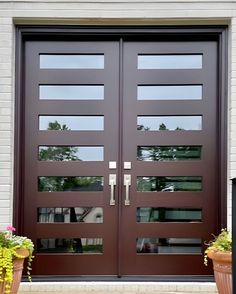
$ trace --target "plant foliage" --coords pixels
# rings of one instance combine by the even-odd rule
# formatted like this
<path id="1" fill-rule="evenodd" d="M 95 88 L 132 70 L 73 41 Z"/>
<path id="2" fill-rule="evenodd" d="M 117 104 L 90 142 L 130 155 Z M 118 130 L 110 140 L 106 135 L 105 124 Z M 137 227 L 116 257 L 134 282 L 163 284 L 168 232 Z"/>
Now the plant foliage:
<path id="1" fill-rule="evenodd" d="M 214 237 L 215 238 L 208 243 L 205 244 L 208 246 L 206 250 L 205 249 L 204 259 L 204 263 L 207 267 L 208 262 L 207 253 L 210 251 L 215 251 L 228 252 L 232 252 L 232 237 L 230 233 L 230 232 L 225 229 L 222 229 L 220 234 L 217 236 L 213 235 Z"/>

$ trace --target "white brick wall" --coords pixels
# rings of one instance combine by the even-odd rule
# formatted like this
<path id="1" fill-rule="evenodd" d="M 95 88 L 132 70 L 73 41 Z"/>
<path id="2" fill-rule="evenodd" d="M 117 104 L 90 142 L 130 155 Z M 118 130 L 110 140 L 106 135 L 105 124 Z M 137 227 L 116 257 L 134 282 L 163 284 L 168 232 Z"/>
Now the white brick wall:
<path id="1" fill-rule="evenodd" d="M 0 2 L 0 230 L 12 221 L 13 166 L 14 110 L 14 31 L 13 22 L 20 24 L 30 23 L 33 24 L 86 24 L 116 24 L 124 24 L 128 23 L 139 24 L 206 24 L 210 23 L 215 24 L 230 23 L 229 59 L 229 148 L 228 179 L 236 176 L 236 1 L 218 0 L 182 0 L 178 1 L 172 0 L 159 1 L 151 0 L 89 0 L 91 1 L 83 0 L 72 1 L 60 0 L 46 0 L 42 1 L 34 0 L 6 0 Z M 230 181 L 228 181 L 229 185 L 228 198 L 228 218 L 230 224 L 231 212 L 231 193 Z"/>

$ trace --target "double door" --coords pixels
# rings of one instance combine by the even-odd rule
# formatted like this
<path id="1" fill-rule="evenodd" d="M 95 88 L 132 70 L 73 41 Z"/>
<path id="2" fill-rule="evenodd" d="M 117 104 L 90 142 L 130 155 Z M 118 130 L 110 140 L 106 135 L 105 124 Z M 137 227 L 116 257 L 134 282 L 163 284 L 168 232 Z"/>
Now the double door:
<path id="1" fill-rule="evenodd" d="M 209 273 L 203 265 L 204 241 L 217 229 L 218 213 L 217 166 L 218 143 L 217 132 L 217 42 L 158 41 L 146 41 L 140 42 L 118 40 L 114 41 L 27 41 L 25 47 L 24 138 L 23 232 L 34 240 L 36 247 L 36 257 L 34 263 L 34 275 L 110 275 L 114 276 L 131 275 L 200 275 Z"/>

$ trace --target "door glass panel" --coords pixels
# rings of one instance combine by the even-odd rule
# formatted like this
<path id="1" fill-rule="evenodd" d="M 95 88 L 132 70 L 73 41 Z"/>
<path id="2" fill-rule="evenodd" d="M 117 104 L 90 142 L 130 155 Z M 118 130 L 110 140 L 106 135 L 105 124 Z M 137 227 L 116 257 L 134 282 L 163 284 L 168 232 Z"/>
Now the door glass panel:
<path id="1" fill-rule="evenodd" d="M 161 85 L 139 85 L 138 88 L 137 95 L 137 99 L 140 100 L 198 100 L 202 99 L 202 86 L 200 85 L 169 85 L 165 86 Z"/>
<path id="2" fill-rule="evenodd" d="M 99 100 L 103 100 L 104 98 L 104 86 L 102 85 L 48 85 L 40 85 L 39 88 L 39 98 L 45 100 Z"/>
<path id="3" fill-rule="evenodd" d="M 53 239 L 49 238 L 51 239 L 38 239 L 37 242 L 37 252 L 40 253 L 74 253 L 95 254 L 101 254 L 103 251 L 103 239 L 99 238 L 59 238 Z"/>
<path id="4" fill-rule="evenodd" d="M 202 210 L 200 209 L 194 209 L 176 208 L 154 207 L 141 207 L 137 208 L 137 222 L 143 223 L 164 222 L 201 222 L 202 220 Z"/>
<path id="5" fill-rule="evenodd" d="M 137 178 L 137 190 L 140 192 L 165 192 L 186 191 L 201 191 L 202 189 L 202 177 L 194 176 L 193 177 L 189 176 L 142 176 L 138 177 Z"/>
<path id="6" fill-rule="evenodd" d="M 87 55 L 83 54 L 77 55 L 51 55 L 44 54 L 40 55 L 40 68 L 43 69 L 104 69 L 104 55 Z"/>
<path id="7" fill-rule="evenodd" d="M 138 55 L 138 69 L 201 69 L 202 67 L 202 54 L 198 54 L 194 55 Z"/>
<path id="8" fill-rule="evenodd" d="M 90 191 L 103 191 L 103 177 L 98 176 L 94 177 L 89 177 L 81 176 L 83 177 L 65 176 L 42 176 L 38 177 L 38 191 L 43 192 L 54 192 L 58 191 L 58 192 L 62 191 L 66 192 L 71 191 L 75 192 Z"/>
<path id="9" fill-rule="evenodd" d="M 202 243 L 201 239 L 185 238 L 162 238 L 148 237 L 146 238 L 137 238 L 136 245 L 137 253 L 144 254 L 154 253 L 155 254 L 201 254 L 202 252 Z"/>
<path id="10" fill-rule="evenodd" d="M 39 130 L 53 130 L 66 131 L 70 130 L 75 131 L 100 131 L 104 130 L 104 116 L 39 116 Z"/>
<path id="11" fill-rule="evenodd" d="M 103 223 L 103 209 L 100 207 L 70 207 L 62 208 L 49 207 L 45 208 L 38 208 L 38 222 L 41 223 L 72 223 L 76 222 L 81 223 Z"/>
<path id="12" fill-rule="evenodd" d="M 103 161 L 104 151 L 104 147 L 76 146 L 39 146 L 39 160 L 44 161 Z"/>
<path id="13" fill-rule="evenodd" d="M 201 159 L 201 146 L 138 146 L 137 149 L 137 159 L 141 161 L 170 161 L 189 160 L 197 160 Z"/>
<path id="14" fill-rule="evenodd" d="M 137 119 L 137 129 L 143 131 L 169 131 L 188 130 L 202 130 L 202 116 L 138 116 Z"/>

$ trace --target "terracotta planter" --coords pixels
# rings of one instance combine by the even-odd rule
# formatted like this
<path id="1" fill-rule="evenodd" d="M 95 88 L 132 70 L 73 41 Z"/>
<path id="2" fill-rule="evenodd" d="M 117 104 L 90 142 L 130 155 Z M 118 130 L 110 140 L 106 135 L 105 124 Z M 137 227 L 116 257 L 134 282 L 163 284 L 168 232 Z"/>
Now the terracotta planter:
<path id="1" fill-rule="evenodd" d="M 18 258 L 14 259 L 13 264 L 13 280 L 11 286 L 11 294 L 17 294 L 20 285 L 22 274 L 24 263 L 24 259 L 29 256 L 29 251 L 26 249 L 20 249 L 16 252 L 20 255 L 25 257 L 23 258 Z M 5 282 L 1 282 L 3 283 L 0 283 L 0 294 L 4 294 L 5 290 Z"/>
<path id="2" fill-rule="evenodd" d="M 213 262 L 213 266 L 215 279 L 219 294 L 232 294 L 232 253 L 223 252 L 217 251 L 209 251 L 207 255 Z"/>

